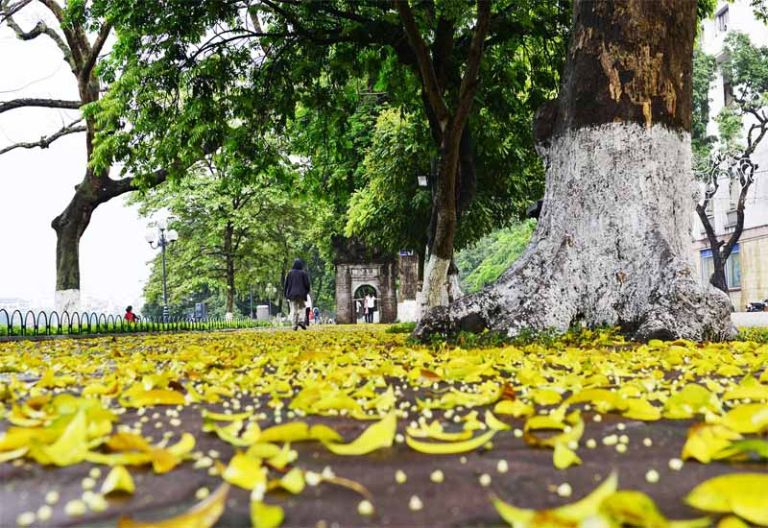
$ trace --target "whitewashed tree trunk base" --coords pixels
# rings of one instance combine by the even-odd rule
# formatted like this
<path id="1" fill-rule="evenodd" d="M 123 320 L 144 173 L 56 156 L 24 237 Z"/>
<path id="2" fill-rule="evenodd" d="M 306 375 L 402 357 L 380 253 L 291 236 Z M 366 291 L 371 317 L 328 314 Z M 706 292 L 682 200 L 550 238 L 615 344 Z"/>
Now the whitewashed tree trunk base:
<path id="1" fill-rule="evenodd" d="M 65 311 L 71 314 L 75 312 L 79 312 L 81 309 L 81 297 L 79 289 L 70 289 L 68 290 L 57 290 L 55 293 L 54 305 L 57 312 L 61 314 Z"/>
<path id="2" fill-rule="evenodd" d="M 554 329 L 562 331 L 577 323 L 592 325 L 619 325 L 627 335 L 640 340 L 659 338 L 723 339 L 732 336 L 735 330 L 730 320 L 731 305 L 726 295 L 710 286 L 700 286 L 688 259 L 694 195 L 689 133 L 671 131 L 661 124 L 647 127 L 632 123 L 614 123 L 571 130 L 554 139 L 545 156 L 549 163 L 544 208 L 532 241 L 523 256 L 495 283 L 479 293 L 465 297 L 447 307 L 436 307 L 424 316 L 416 331 L 416 337 L 488 329 L 516 336 L 523 328 L 538 330 Z"/>

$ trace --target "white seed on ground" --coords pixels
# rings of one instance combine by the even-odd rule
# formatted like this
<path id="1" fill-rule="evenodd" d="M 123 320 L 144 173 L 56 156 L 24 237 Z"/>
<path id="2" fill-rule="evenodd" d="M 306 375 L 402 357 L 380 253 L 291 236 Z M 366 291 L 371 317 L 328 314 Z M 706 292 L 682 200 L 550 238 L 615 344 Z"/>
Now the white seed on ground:
<path id="1" fill-rule="evenodd" d="M 587 448 L 592 449 L 596 448 L 597 444 L 596 440 L 592 438 L 591 438 L 586 441 L 586 446 Z"/>
<path id="2" fill-rule="evenodd" d="M 198 489 L 197 489 L 195 493 L 195 498 L 198 500 L 203 500 L 209 496 L 210 492 L 210 490 L 206 487 L 202 487 Z"/>
<path id="3" fill-rule="evenodd" d="M 602 439 L 602 443 L 607 446 L 612 446 L 617 444 L 618 443 L 618 439 L 617 435 L 613 434 L 615 435 L 610 435 L 605 437 Z"/>
<path id="4" fill-rule="evenodd" d="M 89 472 L 89 476 L 94 479 L 98 479 L 101 475 L 102 474 L 100 468 L 96 467 L 93 467 Z"/>
<path id="5" fill-rule="evenodd" d="M 67 502 L 64 509 L 65 513 L 70 516 L 80 516 L 84 514 L 87 509 L 85 503 L 81 500 L 76 499 Z"/>
<path id="6" fill-rule="evenodd" d="M 617 425 L 617 429 L 620 431 L 624 431 L 626 429 L 626 425 L 623 423 L 618 423 Z"/>
<path id="7" fill-rule="evenodd" d="M 572 488 L 570 484 L 568 483 L 562 483 L 557 487 L 556 492 L 558 496 L 563 497 L 570 497 L 572 494 Z"/>
<path id="8" fill-rule="evenodd" d="M 423 504 L 421 500 L 417 495 L 412 495 L 409 501 L 409 509 L 412 511 L 418 511 L 422 509 L 423 508 Z"/>
<path id="9" fill-rule="evenodd" d="M 407 481 L 407 477 L 406 473 L 401 470 L 397 470 L 395 473 L 395 480 L 398 484 L 402 484 L 406 482 Z"/>
<path id="10" fill-rule="evenodd" d="M 53 509 L 48 505 L 44 505 L 37 509 L 36 515 L 38 520 L 44 522 L 48 520 L 52 517 Z"/>
<path id="11" fill-rule="evenodd" d="M 26 527 L 31 525 L 36 521 L 36 517 L 34 512 L 26 512 L 19 514 L 16 521 L 18 526 Z"/>
<path id="12" fill-rule="evenodd" d="M 481 475 L 480 474 L 479 481 L 480 485 L 484 487 L 486 487 L 490 486 L 492 480 L 490 475 L 485 473 Z"/>
<path id="13" fill-rule="evenodd" d="M 507 473 L 509 469 L 509 466 L 507 461 L 502 459 L 497 462 L 497 467 L 496 465 L 497 472 L 502 473 Z"/>
<path id="14" fill-rule="evenodd" d="M 629 438 L 628 436 L 624 434 L 619 437 L 619 442 L 623 444 L 628 444 L 629 442 Z"/>
<path id="15" fill-rule="evenodd" d="M 461 464 L 466 464 L 467 462 L 467 460 L 466 456 L 461 456 L 459 460 Z"/>
<path id="16" fill-rule="evenodd" d="M 615 447 L 616 451 L 621 454 L 626 453 L 627 449 L 627 448 L 626 444 L 620 443 L 622 444 L 617 444 Z"/>
<path id="17" fill-rule="evenodd" d="M 653 443 L 651 439 L 646 437 L 646 438 L 643 439 L 643 445 L 646 447 L 650 447 L 654 444 Z"/>
<path id="18" fill-rule="evenodd" d="M 650 483 L 656 483 L 658 482 L 660 477 L 658 472 L 654 469 L 650 469 L 645 475 L 645 480 Z"/>
<path id="19" fill-rule="evenodd" d="M 211 467 L 213 465 L 213 461 L 210 457 L 204 456 L 197 460 L 193 466 L 194 469 L 198 469 Z"/>
<path id="20" fill-rule="evenodd" d="M 444 480 L 444 475 L 442 471 L 438 469 L 438 470 L 433 471 L 430 475 L 430 480 L 433 482 L 438 483 L 442 483 Z"/>
<path id="21" fill-rule="evenodd" d="M 47 504 L 52 505 L 58 503 L 60 496 L 58 492 L 54 490 L 53 490 L 46 492 L 44 500 Z"/>
<path id="22" fill-rule="evenodd" d="M 596 422 L 601 422 L 602 420 L 602 415 L 598 414 L 597 414 L 593 416 L 593 421 Z"/>
<path id="23" fill-rule="evenodd" d="M 400 434 L 402 433 L 397 433 L 395 436 L 395 442 L 400 444 L 404 443 L 405 439 L 404 435 Z"/>
<path id="24" fill-rule="evenodd" d="M 96 486 L 96 482 L 93 478 L 87 477 L 82 480 L 81 484 L 83 489 L 86 490 L 91 490 Z"/>
<path id="25" fill-rule="evenodd" d="M 358 514 L 365 516 L 369 516 L 374 513 L 374 509 L 373 505 L 370 501 L 366 500 L 361 500 L 358 505 Z"/>
<path id="26" fill-rule="evenodd" d="M 169 422 L 170 425 L 174 427 L 177 427 L 181 425 L 181 420 L 177 418 L 172 418 Z"/>
<path id="27" fill-rule="evenodd" d="M 678 471 L 682 469 L 683 465 L 684 464 L 682 460 L 678 458 L 674 458 L 670 459 L 668 464 L 671 470 Z"/>
<path id="28" fill-rule="evenodd" d="M 515 428 L 513 431 L 513 436 L 516 438 L 521 438 L 523 435 L 523 431 L 520 429 L 519 428 Z"/>
<path id="29" fill-rule="evenodd" d="M 320 474 L 313 472 L 309 471 L 305 473 L 305 481 L 307 485 L 312 486 L 316 486 L 320 483 L 322 479 Z"/>

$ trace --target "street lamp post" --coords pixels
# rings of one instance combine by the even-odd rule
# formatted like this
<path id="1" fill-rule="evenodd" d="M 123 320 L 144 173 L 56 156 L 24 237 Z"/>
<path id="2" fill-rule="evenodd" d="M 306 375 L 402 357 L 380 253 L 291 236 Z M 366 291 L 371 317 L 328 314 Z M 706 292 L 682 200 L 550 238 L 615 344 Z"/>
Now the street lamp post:
<path id="1" fill-rule="evenodd" d="M 178 233 L 174 230 L 168 228 L 166 219 L 155 223 L 156 229 L 151 229 L 146 233 L 145 238 L 153 249 L 161 248 L 162 257 L 162 275 L 163 297 L 163 321 L 168 321 L 169 317 L 169 313 L 167 289 L 166 247 L 178 240 Z"/>

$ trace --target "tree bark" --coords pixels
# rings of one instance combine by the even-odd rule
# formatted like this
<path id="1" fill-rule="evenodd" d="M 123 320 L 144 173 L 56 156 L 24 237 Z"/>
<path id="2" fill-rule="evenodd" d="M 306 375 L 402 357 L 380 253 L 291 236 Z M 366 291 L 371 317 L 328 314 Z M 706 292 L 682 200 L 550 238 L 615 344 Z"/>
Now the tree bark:
<path id="1" fill-rule="evenodd" d="M 534 128 L 538 150 L 547 162 L 546 189 L 542 213 L 533 240 L 522 257 L 494 285 L 445 307 L 434 308 L 422 320 L 415 332 L 417 337 L 488 329 L 514 335 L 524 328 L 565 330 L 575 323 L 619 325 L 625 333 L 636 339 L 665 338 L 721 339 L 733 335 L 728 297 L 710 286 L 699 286 L 689 262 L 693 178 L 690 151 L 692 50 L 696 27 L 696 0 L 577 0 L 574 4 L 572 39 L 558 102 L 543 109 Z"/>
<path id="2" fill-rule="evenodd" d="M 227 318 L 231 318 L 234 311 L 235 283 L 235 269 L 233 243 L 233 239 L 234 229 L 232 224 L 228 222 L 225 227 L 224 236 L 224 249 L 226 268 L 226 308 Z"/>

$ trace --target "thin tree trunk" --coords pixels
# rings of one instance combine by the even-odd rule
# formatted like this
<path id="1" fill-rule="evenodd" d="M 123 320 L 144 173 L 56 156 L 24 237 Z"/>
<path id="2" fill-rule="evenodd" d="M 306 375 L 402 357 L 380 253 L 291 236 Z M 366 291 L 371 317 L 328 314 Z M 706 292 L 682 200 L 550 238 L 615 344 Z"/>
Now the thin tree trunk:
<path id="1" fill-rule="evenodd" d="M 226 313 L 227 318 L 232 318 L 234 311 L 235 285 L 235 267 L 233 249 L 233 237 L 234 229 L 231 223 L 228 222 L 225 227 L 224 236 L 224 251 L 226 263 Z"/>
<path id="2" fill-rule="evenodd" d="M 733 334 L 728 297 L 711 287 L 700 287 L 688 260 L 693 180 L 690 149 L 692 49 L 696 28 L 696 0 L 575 0 L 572 39 L 559 99 L 539 113 L 535 131 L 538 151 L 547 159 L 546 191 L 542 213 L 531 243 L 523 256 L 495 284 L 448 307 L 435 308 L 423 318 L 415 334 L 423 339 L 432 333 L 450 334 L 487 329 L 515 335 L 523 328 L 565 330 L 574 323 L 619 325 L 632 338 L 723 338 Z"/>

